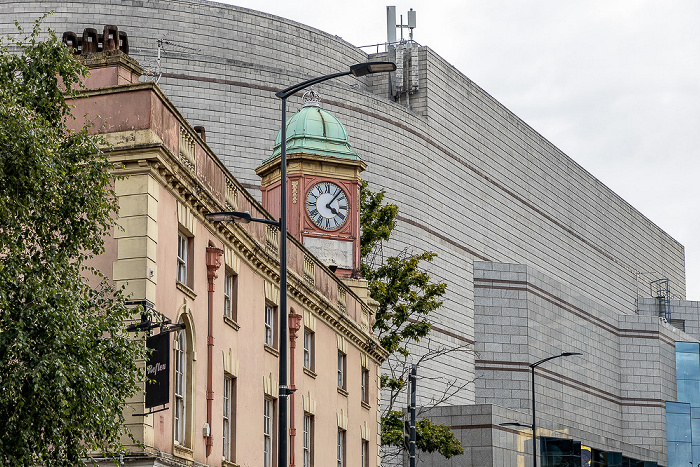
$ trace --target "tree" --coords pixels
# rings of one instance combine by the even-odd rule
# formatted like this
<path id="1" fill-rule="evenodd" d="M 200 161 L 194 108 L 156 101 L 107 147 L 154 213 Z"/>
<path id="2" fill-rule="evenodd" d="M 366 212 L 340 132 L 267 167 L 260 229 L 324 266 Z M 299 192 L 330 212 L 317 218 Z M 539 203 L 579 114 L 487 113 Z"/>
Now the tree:
<path id="1" fill-rule="evenodd" d="M 448 354 L 468 350 L 466 346 L 430 348 L 429 338 L 426 350 L 422 355 L 411 355 L 408 344 L 420 342 L 430 334 L 430 314 L 441 306 L 446 287 L 444 283 L 432 283 L 429 274 L 421 268 L 422 263 L 432 261 L 436 254 L 431 252 L 409 253 L 406 249 L 395 256 L 384 257 L 383 242 L 388 241 L 394 228 L 398 207 L 392 204 L 383 204 L 385 192 L 372 193 L 364 181 L 361 190 L 361 273 L 369 283 L 370 296 L 379 303 L 373 328 L 381 344 L 390 354 L 387 361 L 388 371 L 383 375 L 380 382 L 386 403 L 382 409 L 382 444 L 402 449 L 404 445 L 404 413 L 395 409 L 397 400 L 405 387 L 410 366 L 409 357 L 418 365 Z M 448 427 L 433 424 L 427 419 L 420 419 L 416 425 L 416 445 L 419 450 L 430 453 L 437 451 L 446 458 L 463 453 L 463 447 Z M 435 406 L 464 388 L 453 380 L 447 380 L 440 400 L 434 401 Z"/>
<path id="2" fill-rule="evenodd" d="M 84 69 L 51 31 L 45 40 L 40 40 L 41 28 L 37 20 L 29 36 L 17 25 L 19 36 L 0 42 L 0 259 L 0 440 L 0 465 L 74 466 L 93 451 L 118 450 L 124 429 L 123 402 L 137 391 L 143 372 L 136 361 L 145 357 L 144 342 L 127 335 L 124 322 L 134 313 L 124 305 L 124 297 L 99 272 L 87 265 L 89 259 L 103 252 L 103 239 L 113 228 L 117 205 L 110 174 L 111 165 L 100 149 L 100 140 L 89 133 L 87 127 L 72 132 L 67 124 L 72 117 L 65 97 L 75 97 Z"/>

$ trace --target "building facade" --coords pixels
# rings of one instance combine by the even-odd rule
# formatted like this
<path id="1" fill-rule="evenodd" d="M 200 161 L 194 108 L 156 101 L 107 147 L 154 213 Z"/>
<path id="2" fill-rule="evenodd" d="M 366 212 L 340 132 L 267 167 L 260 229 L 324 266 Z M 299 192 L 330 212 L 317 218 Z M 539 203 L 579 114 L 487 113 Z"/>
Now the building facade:
<path id="1" fill-rule="evenodd" d="M 124 462 L 137 465 L 277 466 L 277 417 L 280 400 L 279 369 L 279 233 L 276 226 L 260 224 L 211 223 L 203 214 L 220 211 L 248 211 L 256 218 L 270 218 L 266 210 L 241 186 L 155 83 L 138 83 L 141 67 L 120 49 L 83 56 L 91 71 L 84 96 L 72 102 L 75 116 L 87 115 L 104 136 L 117 178 L 115 188 L 120 208 L 116 227 L 96 265 L 130 294 L 130 299 L 157 312 L 163 325 L 151 330 L 152 337 L 163 336 L 165 360 L 160 365 L 148 364 L 149 378 L 161 370 L 167 372 L 162 395 L 148 390 L 131 401 L 125 412 L 128 426 L 144 448 L 129 443 Z M 386 356 L 371 331 L 372 309 L 366 304 L 366 287 L 361 280 L 341 281 L 294 238 L 288 244 L 290 361 L 289 384 L 296 391 L 289 398 L 290 436 L 288 457 L 298 465 L 378 465 L 378 438 L 377 434 L 379 365 Z M 158 400 L 157 406 L 148 401 L 151 396 Z"/>
<path id="2" fill-rule="evenodd" d="M 522 465 L 532 453 L 532 433 L 500 425 L 512 421 L 528 424 L 530 410 L 528 364 L 562 352 L 578 352 L 584 355 L 551 362 L 537 369 L 537 410 L 543 437 L 573 439 L 592 455 L 611 453 L 606 464 L 641 462 L 674 465 L 670 461 L 666 402 L 680 402 L 676 390 L 676 342 L 696 342 L 700 335 L 691 312 L 697 306 L 685 300 L 684 247 L 428 47 L 404 44 L 371 55 L 336 36 L 284 19 L 247 9 L 198 0 L 24 2 L 3 0 L 1 31 L 12 33 L 12 19 L 26 24 L 50 9 L 56 12 L 44 21 L 53 29 L 80 37 L 95 24 L 114 24 L 127 35 L 131 54 L 149 70 L 142 80 L 156 81 L 189 122 L 206 129 L 207 143 L 254 199 L 264 199 L 264 183 L 255 171 L 270 156 L 279 127 L 279 103 L 273 93 L 304 79 L 346 69 L 347 65 L 377 59 L 395 59 L 400 68 L 394 75 L 339 79 L 317 87 L 325 108 L 341 121 L 368 169 L 362 174 L 373 190 L 386 189 L 387 200 L 401 206 L 394 236 L 386 252 L 431 250 L 438 255 L 428 270 L 435 281 L 448 283 L 444 307 L 432 317 L 431 347 L 469 346 L 476 351 L 443 357 L 419 369 L 418 404 L 427 406 L 442 396 L 446 383 L 461 387 L 432 412 L 434 417 L 453 426 L 467 448 L 465 455 L 445 465 L 494 466 Z M 668 307 L 644 312 L 663 295 L 648 286 L 650 281 L 668 280 Z M 302 107 L 301 95 L 289 99 L 291 114 Z M 438 458 L 422 458 L 428 464 L 440 465 Z M 426 343 L 413 349 L 424 352 Z"/>

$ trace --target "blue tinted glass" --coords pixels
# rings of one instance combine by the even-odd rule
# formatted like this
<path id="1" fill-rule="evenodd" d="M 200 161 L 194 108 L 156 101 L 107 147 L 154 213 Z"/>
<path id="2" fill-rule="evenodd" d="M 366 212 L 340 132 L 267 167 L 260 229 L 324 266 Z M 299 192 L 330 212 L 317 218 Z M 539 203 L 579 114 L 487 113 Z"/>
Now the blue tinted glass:
<path id="1" fill-rule="evenodd" d="M 700 344 L 696 343 L 686 342 L 676 342 L 675 347 L 677 352 L 696 353 L 696 354 L 700 352 Z"/>
<path id="2" fill-rule="evenodd" d="M 700 419 L 691 419 L 691 442 L 695 445 L 700 446 Z"/>
<path id="3" fill-rule="evenodd" d="M 677 401 L 688 403 L 695 407 L 700 406 L 700 380 L 677 380 Z"/>
<path id="4" fill-rule="evenodd" d="M 667 432 L 667 440 L 670 444 L 674 444 L 671 442 L 681 442 L 690 443 L 691 441 L 690 431 L 691 427 L 690 418 L 689 414 L 685 414 L 671 413 L 667 412 L 666 416 Z"/>
<path id="5" fill-rule="evenodd" d="M 690 353 L 676 352 L 676 371 L 678 379 L 700 379 L 700 356 L 696 353 Z"/>
<path id="6" fill-rule="evenodd" d="M 670 402 L 666 402 L 666 409 L 667 413 L 673 413 L 690 414 L 691 410 L 690 405 L 686 403 Z"/>
<path id="7" fill-rule="evenodd" d="M 618 467 L 622 466 L 622 454 L 618 452 L 608 452 L 607 455 L 607 463 L 608 467 Z"/>
<path id="8" fill-rule="evenodd" d="M 696 466 L 699 462 L 700 464 L 700 446 L 692 446 L 693 466 Z"/>
<path id="9" fill-rule="evenodd" d="M 689 443 L 675 443 L 671 442 L 667 444 L 668 450 L 668 467 L 687 467 L 691 462 L 691 447 Z"/>

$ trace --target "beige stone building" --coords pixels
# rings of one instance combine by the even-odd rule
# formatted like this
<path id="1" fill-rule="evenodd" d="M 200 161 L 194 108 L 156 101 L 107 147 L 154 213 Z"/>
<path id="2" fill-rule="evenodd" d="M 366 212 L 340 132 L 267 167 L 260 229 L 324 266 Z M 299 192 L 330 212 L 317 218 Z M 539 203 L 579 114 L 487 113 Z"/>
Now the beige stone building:
<path id="1" fill-rule="evenodd" d="M 277 415 L 280 403 L 278 377 L 279 353 L 279 234 L 276 227 L 259 223 L 241 224 L 208 222 L 203 215 L 220 210 L 249 211 L 254 218 L 271 218 L 267 211 L 248 193 L 207 146 L 204 130 L 192 128 L 154 82 L 137 82 L 142 71 L 138 64 L 118 49 L 86 56 L 85 61 L 92 69 L 84 96 L 73 102 L 75 116 L 88 116 L 106 139 L 118 178 L 114 186 L 120 205 L 118 224 L 97 266 L 131 294 L 131 300 L 146 304 L 172 323 L 153 330 L 153 335 L 164 334 L 169 358 L 163 403 L 149 408 L 143 393 L 126 407 L 127 424 L 145 448 L 131 445 L 123 458 L 124 465 L 161 465 L 268 466 L 277 464 Z M 378 392 L 379 366 L 386 356 L 371 331 L 372 311 L 366 300 L 366 289 L 361 279 L 339 278 L 304 247 L 300 235 L 290 235 L 288 246 L 289 307 L 291 344 L 289 382 L 297 390 L 289 398 L 289 465 L 327 465 L 378 466 Z M 290 195 L 290 211 L 302 215 L 305 202 L 293 203 Z M 359 239 L 348 234 L 346 239 L 356 247 Z M 184 323 L 184 329 L 167 330 Z"/>

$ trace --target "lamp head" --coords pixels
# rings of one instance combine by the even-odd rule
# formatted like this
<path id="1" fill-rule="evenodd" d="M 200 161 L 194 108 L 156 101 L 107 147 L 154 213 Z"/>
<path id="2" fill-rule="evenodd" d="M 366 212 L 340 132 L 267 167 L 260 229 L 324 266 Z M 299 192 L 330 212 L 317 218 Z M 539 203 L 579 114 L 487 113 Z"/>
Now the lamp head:
<path id="1" fill-rule="evenodd" d="M 574 352 L 565 352 L 560 355 L 562 356 L 568 356 L 583 355 L 582 353 Z"/>
<path id="2" fill-rule="evenodd" d="M 386 72 L 391 72 L 396 70 L 396 65 L 392 62 L 368 62 L 364 63 L 358 64 L 350 66 L 350 71 L 352 75 L 356 77 L 360 77 L 369 74 L 379 73 Z"/>
<path id="3" fill-rule="evenodd" d="M 223 212 L 217 212 L 204 214 L 206 219 L 212 222 L 219 222 L 230 221 L 238 223 L 248 223 L 252 220 L 249 211 L 240 212 L 227 211 Z"/>

